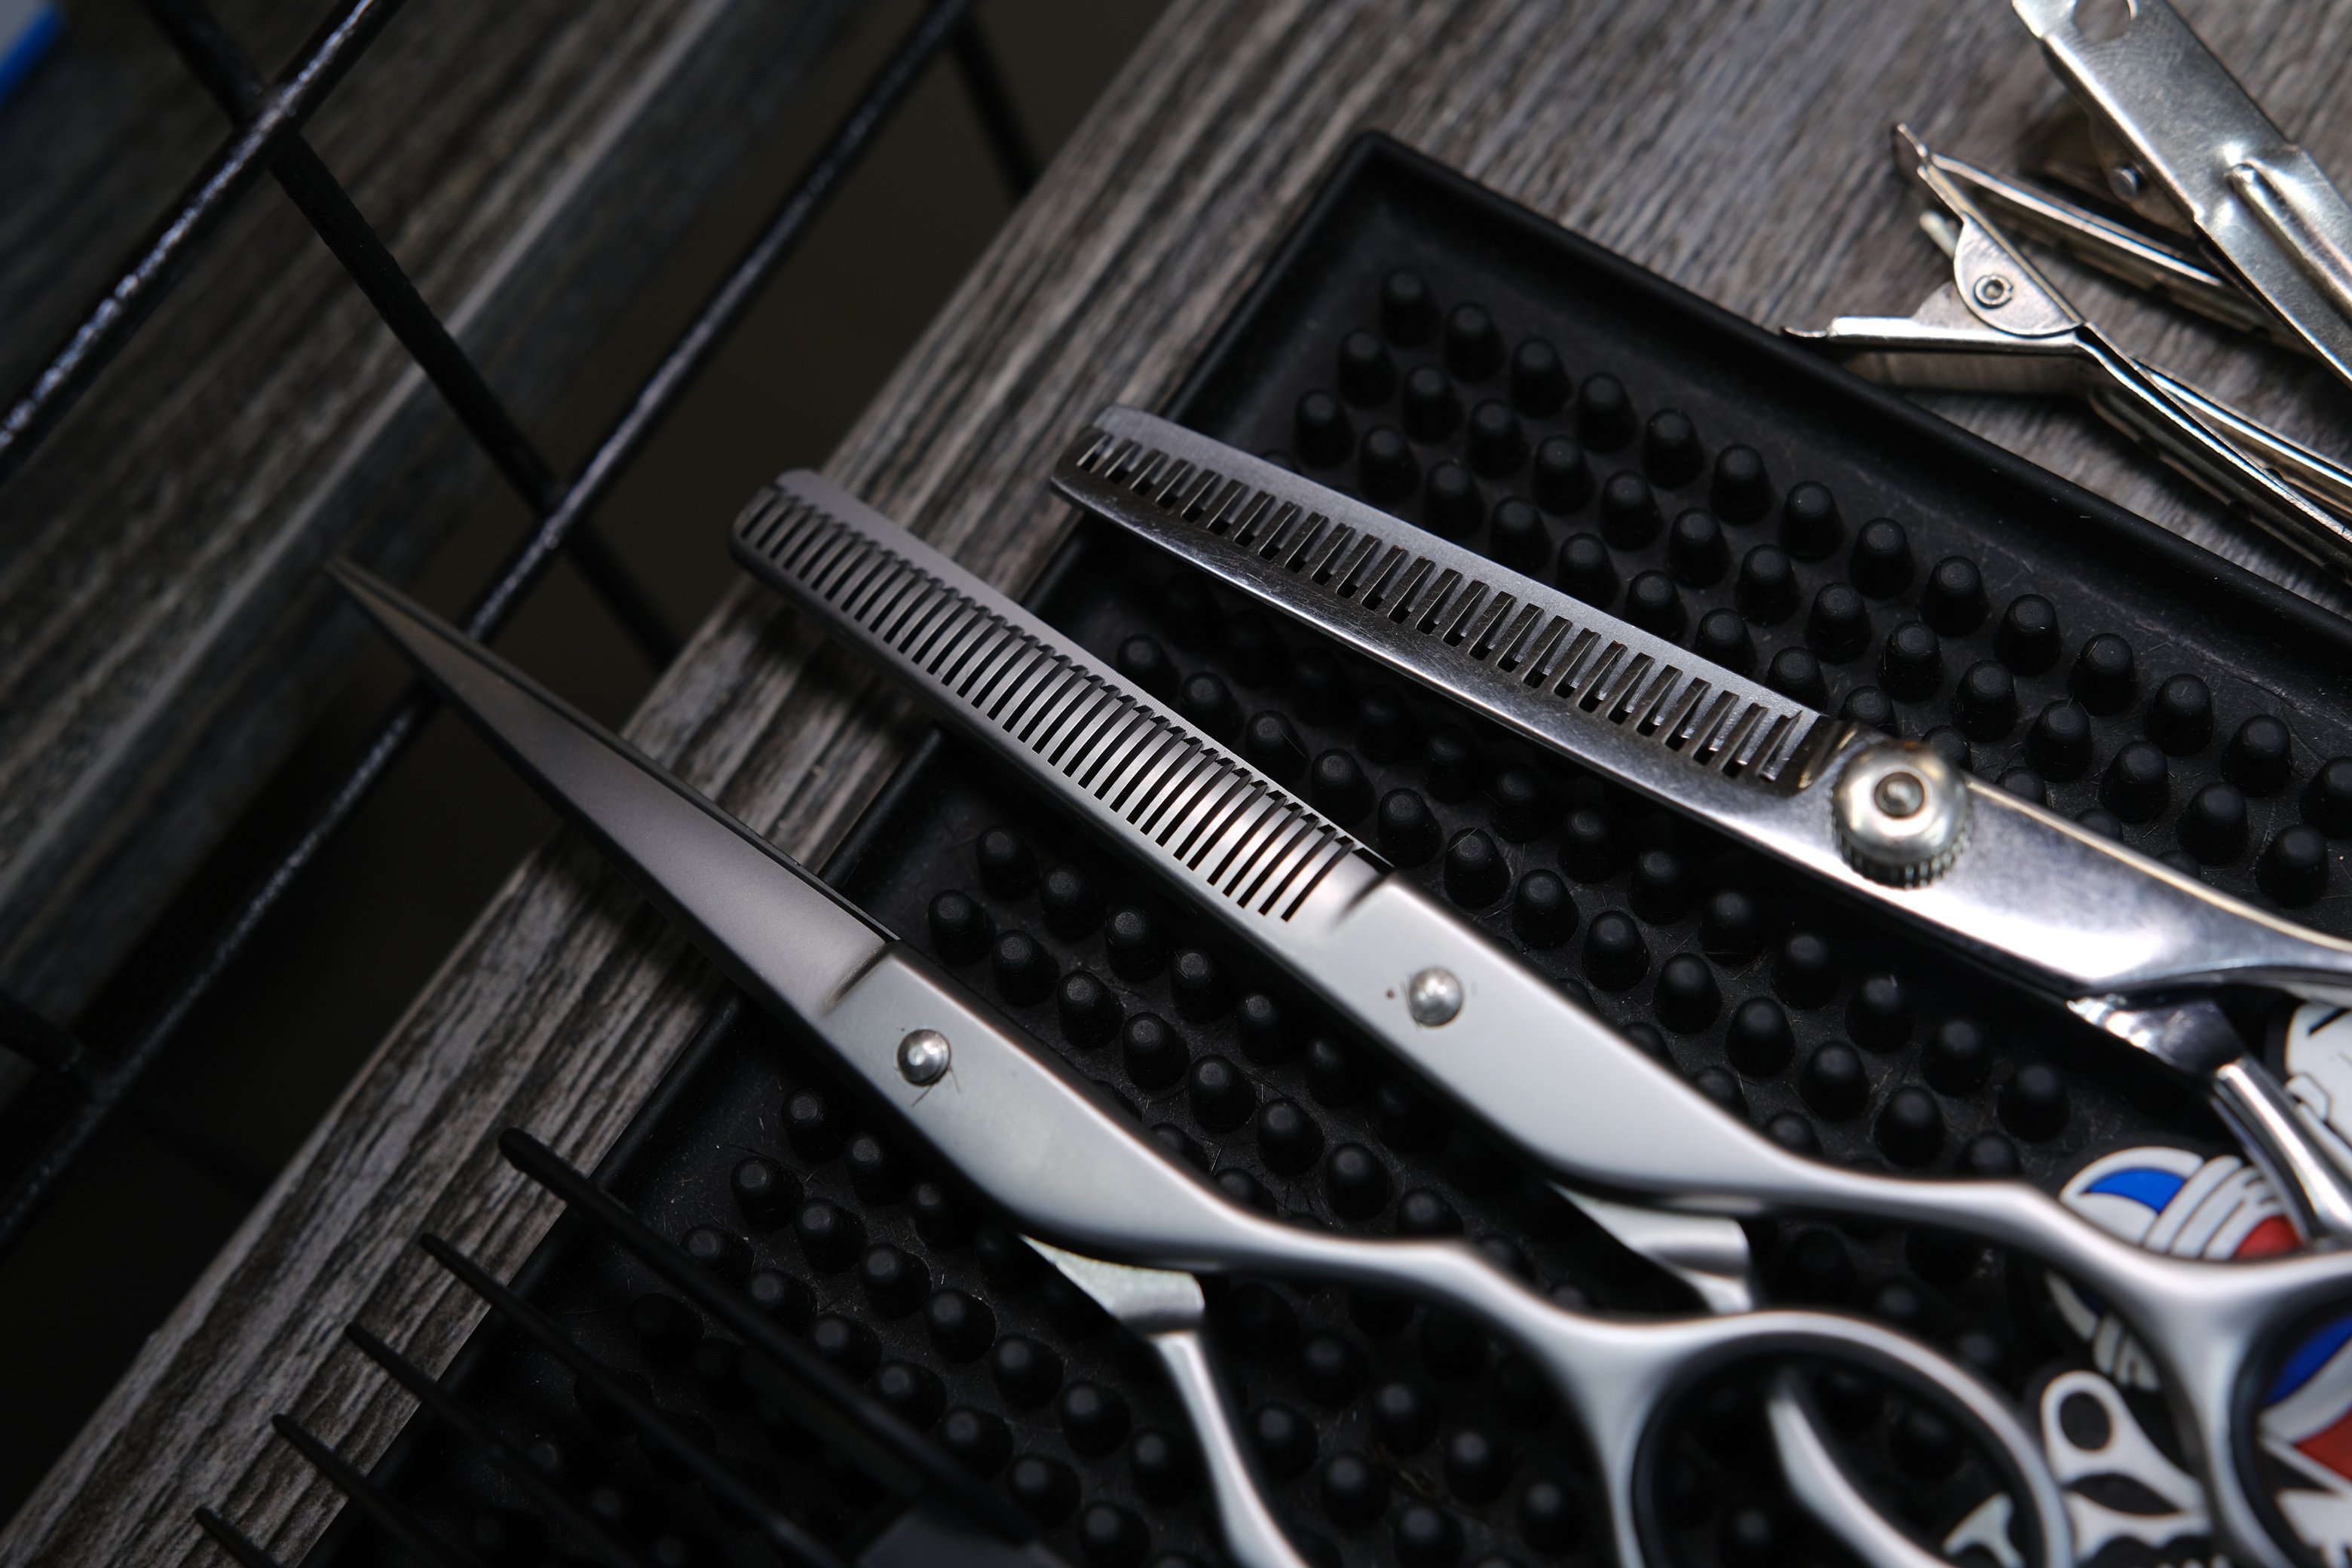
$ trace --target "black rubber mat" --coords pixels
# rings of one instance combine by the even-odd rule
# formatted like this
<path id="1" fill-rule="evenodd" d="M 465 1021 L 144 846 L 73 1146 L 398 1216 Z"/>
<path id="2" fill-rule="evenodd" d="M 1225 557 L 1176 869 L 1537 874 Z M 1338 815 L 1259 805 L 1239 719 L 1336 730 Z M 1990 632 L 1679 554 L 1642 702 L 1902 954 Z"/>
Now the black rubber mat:
<path id="1" fill-rule="evenodd" d="M 2337 933 L 2352 932 L 2342 861 L 2352 794 L 2351 627 L 1376 137 L 1357 142 L 1171 406 L 1172 416 L 1373 500 L 1820 705 L 1910 737 L 2231 891 Z M 1935 1173 L 2019 1172 L 2053 1191 L 2094 1157 L 2149 1142 L 2221 1155 L 2231 1145 L 2193 1091 L 2081 1024 L 1823 896 L 1798 876 L 1389 682 L 1096 526 L 1082 526 L 1029 601 L 1087 647 L 1358 833 L 1735 1113 L 1828 1159 Z M 987 763 L 936 736 L 908 763 L 826 873 L 839 889 L 1002 1005 L 1241 1200 L 1307 1223 L 1373 1234 L 1459 1230 L 1561 1299 L 1616 1309 L 1682 1309 L 1687 1301 L 1431 1094 Z M 1014 1500 L 1074 1564 L 1220 1560 L 1178 1410 L 1129 1344 L 807 1048 L 741 1007 L 719 1019 L 637 1119 L 600 1179 L 667 1236 L 717 1231 L 702 1247 L 810 1344 Z M 1407 1301 L 1250 1280 L 1211 1285 L 1213 1324 L 1283 1515 L 1304 1547 L 1350 1563 L 1581 1563 L 1606 1554 L 1586 1464 L 1538 1377 L 1467 1322 Z M 2026 1394 L 2089 1355 L 2032 1269 L 1927 1234 L 1761 1222 L 1750 1233 L 1775 1300 L 1836 1303 L 1906 1324 Z M 567 1220 L 525 1268 L 520 1289 L 850 1549 L 861 1517 L 714 1356 L 688 1357 L 644 1327 L 680 1321 L 643 1268 Z M 477 1335 L 446 1383 L 501 1429 L 626 1492 L 643 1531 L 716 1562 L 772 1561 L 582 1404 L 558 1363 L 493 1327 Z M 1668 1509 L 1689 1562 L 1840 1561 L 1786 1506 L 1748 1393 L 1730 1387 L 1689 1410 Z M 1988 1494 L 1983 1471 L 1931 1414 L 1836 1383 L 1823 1388 L 1853 1462 L 1924 1530 L 1940 1535 Z M 420 1416 L 378 1474 L 451 1541 L 530 1510 L 479 1458 Z M 375 1561 L 374 1534 L 347 1519 L 312 1560 Z M 2161 1435 L 2162 1409 L 2134 1394 L 2134 1412 Z"/>

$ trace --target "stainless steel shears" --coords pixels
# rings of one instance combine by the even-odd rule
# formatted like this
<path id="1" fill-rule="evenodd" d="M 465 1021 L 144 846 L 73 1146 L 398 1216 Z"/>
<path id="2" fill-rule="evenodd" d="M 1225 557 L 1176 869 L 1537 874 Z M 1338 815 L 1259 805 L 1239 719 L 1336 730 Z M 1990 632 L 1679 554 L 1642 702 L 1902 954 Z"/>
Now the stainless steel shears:
<path id="1" fill-rule="evenodd" d="M 1864 1320 L 1804 1310 L 1636 1321 L 1572 1311 L 1542 1298 L 1463 1241 L 1353 1238 L 1286 1225 L 1246 1210 L 1159 1150 L 1129 1113 L 1023 1037 L 1015 1026 L 770 845 L 643 755 L 414 604 L 355 569 L 337 576 L 430 681 L 731 978 L 785 1021 L 805 1030 L 1023 1226 L 1051 1240 L 1046 1256 L 1157 1346 L 1202 1436 L 1232 1550 L 1246 1563 L 1289 1566 L 1296 1561 L 1256 1496 L 1197 1335 L 1198 1271 L 1310 1279 L 1410 1293 L 1470 1312 L 1529 1353 L 1555 1382 L 1601 1468 L 1620 1563 L 1649 1561 L 1662 1537 L 1654 1482 L 1665 1434 L 1659 1416 L 1698 1383 L 1743 1363 L 1817 1357 L 1861 1365 L 1961 1416 L 2022 1507 L 2032 1560 L 2053 1568 L 2071 1561 L 2067 1514 L 2033 1438 L 1998 1389 L 1914 1340 Z M 1297 890 L 1299 914 L 1320 924 L 1342 916 L 1344 858 Z M 1095 1260 L 1116 1259 L 1164 1271 L 1152 1279 Z M 836 556 L 869 591 L 891 584 Z M 953 594 L 934 605 L 956 617 Z"/>
<path id="2" fill-rule="evenodd" d="M 2343 1237 L 2352 1226 L 2352 1192 L 2335 1151 L 2239 1039 L 2211 994 L 2219 985 L 2252 983 L 2341 1005 L 2352 1001 L 2352 946 L 2274 919 L 1947 765 L 1932 752 L 1832 719 L 1364 504 L 1150 415 L 1112 407 L 1067 450 L 1054 480 L 1063 495 L 1386 668 L 1937 937 L 2207 1083 L 2213 1099 L 2273 1175 L 2308 1236 Z M 1465 1003 L 1438 1027 L 1402 1008 L 1354 1007 L 1366 1026 L 1570 1182 L 1667 1207 L 1728 1215 L 1807 1210 L 1940 1226 L 2029 1253 L 2114 1305 L 2148 1348 L 2210 1496 L 2217 1533 L 2243 1562 L 2289 1562 L 2294 1539 L 2255 1476 L 2261 1452 L 2248 1388 L 2315 1312 L 2352 1309 L 2352 1250 L 2221 1266 L 2154 1255 L 2115 1238 L 2024 1183 L 1915 1180 L 1831 1167 L 1793 1154 L 1715 1109 L 1558 992 L 1475 949 L 1426 898 L 1357 858 L 1333 863 L 1311 899 L 1247 895 L 1234 923 L 1281 921 L 1280 939 L 1261 943 L 1339 1007 L 1431 964 L 1457 975 Z M 919 669 L 856 592 L 836 595 L 830 567 L 855 545 L 809 555 L 805 525 L 788 547 L 746 531 L 738 542 L 837 627 Z M 1160 862 L 1198 879 L 1240 829 L 1224 827 L 1173 855 L 1155 828 L 1142 837 Z M 1006 723 L 950 686 L 974 731 Z M 1126 809 L 1096 806 L 1096 820 L 1136 841 Z M 1057 721 L 1037 745 L 1057 757 L 1071 750 Z M 1305 918 L 1336 880 L 1332 917 Z M 1023 709 L 1024 735 L 1051 715 Z"/>

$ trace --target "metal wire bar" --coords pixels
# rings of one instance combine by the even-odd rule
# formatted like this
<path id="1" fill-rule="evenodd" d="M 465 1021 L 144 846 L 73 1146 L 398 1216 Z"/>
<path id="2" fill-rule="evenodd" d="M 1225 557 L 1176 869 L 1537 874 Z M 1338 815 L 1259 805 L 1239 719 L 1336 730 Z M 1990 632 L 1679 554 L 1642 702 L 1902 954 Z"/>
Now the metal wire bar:
<path id="1" fill-rule="evenodd" d="M 582 521 L 608 495 L 824 207 L 976 0 L 940 0 L 915 25 L 866 89 L 757 237 L 600 442 L 557 506 L 507 560 L 462 621 L 467 636 L 485 640 L 504 624 Z M 256 931 L 326 847 L 438 706 L 421 687 L 411 687 L 349 770 L 258 882 L 151 1023 L 96 1081 L 89 1097 L 33 1161 L 0 1205 L 0 1257 L 5 1257 L 138 1082 L 246 949 Z"/>
<path id="2" fill-rule="evenodd" d="M 561 503 L 565 484 L 425 300 L 401 265 L 313 148 L 298 132 L 289 136 L 272 164 L 272 175 L 436 389 L 476 444 L 530 509 L 542 516 Z M 250 121 L 266 100 L 266 86 L 242 49 L 200 0 L 147 0 L 148 8 L 192 71 L 234 121 Z M 669 619 L 603 536 L 585 523 L 570 541 L 575 564 L 656 668 L 667 666 L 683 644 Z"/>
<path id="3" fill-rule="evenodd" d="M 469 1554 L 460 1554 L 419 1522 L 358 1468 L 289 1415 L 280 1414 L 272 1416 L 272 1426 L 340 1491 L 374 1521 L 398 1545 L 436 1568 L 478 1568 Z"/>
<path id="4" fill-rule="evenodd" d="M 967 19 L 958 31 L 953 44 L 959 73 L 1009 191 L 1016 201 L 1026 195 L 1039 177 L 1040 161 L 1026 133 L 995 55 L 977 16 Z"/>
<path id="5" fill-rule="evenodd" d="M 159 302 L 236 197 L 252 184 L 399 7 L 402 0 L 353 0 L 308 43 L 296 67 L 262 98 L 250 121 L 221 149 L 180 196 L 173 211 L 119 271 L 116 280 L 91 306 L 0 419 L 0 484 L 16 471 Z"/>
<path id="6" fill-rule="evenodd" d="M 667 1421 L 658 1409 L 570 1339 L 547 1316 L 506 1288 L 480 1266 L 440 1237 L 421 1236 L 419 1246 L 520 1331 L 595 1390 L 627 1419 L 641 1439 L 648 1438 L 673 1456 L 713 1498 L 751 1521 L 788 1562 L 808 1568 L 848 1568 L 842 1558 L 815 1539 L 731 1469 Z"/>
<path id="7" fill-rule="evenodd" d="M 1017 1543 L 1032 1539 L 1035 1531 L 1011 1506 L 882 1406 L 867 1399 L 812 1352 L 775 1326 L 740 1294 L 711 1279 L 678 1248 L 657 1235 L 625 1205 L 530 1134 L 510 1127 L 499 1138 L 499 1150 L 510 1163 L 604 1232 L 742 1341 L 748 1349 L 782 1368 L 844 1422 L 830 1435 L 833 1440 L 865 1450 L 859 1457 L 862 1468 L 878 1478 L 891 1469 L 910 1469 L 937 1492 L 953 1500 L 1004 1540 Z"/>
<path id="8" fill-rule="evenodd" d="M 194 1515 L 201 1530 L 244 1568 L 284 1568 L 276 1559 L 213 1509 L 206 1506 L 195 1509 Z"/>
<path id="9" fill-rule="evenodd" d="M 356 1322 L 346 1327 L 344 1338 L 386 1371 L 433 1415 L 488 1458 L 506 1476 L 612 1568 L 650 1568 L 649 1560 L 620 1540 L 607 1526 L 540 1470 L 524 1452 L 413 1363 Z"/>
<path id="10" fill-rule="evenodd" d="M 49 1072 L 87 1081 L 88 1061 L 81 1044 L 74 1036 L 6 994 L 0 994 L 0 1047 Z"/>

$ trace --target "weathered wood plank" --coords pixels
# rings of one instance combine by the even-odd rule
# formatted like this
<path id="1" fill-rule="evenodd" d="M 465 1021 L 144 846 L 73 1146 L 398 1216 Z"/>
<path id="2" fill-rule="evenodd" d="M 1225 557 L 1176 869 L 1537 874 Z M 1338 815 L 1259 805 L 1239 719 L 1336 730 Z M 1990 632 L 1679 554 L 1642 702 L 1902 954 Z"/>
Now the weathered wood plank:
<path id="1" fill-rule="evenodd" d="M 1330 157 L 1358 128 L 1377 124 L 1757 319 L 1811 322 L 1837 309 L 1908 308 L 1940 275 L 1880 152 L 1886 122 L 1898 116 L 1994 163 L 2054 88 L 2006 6 L 1568 0 L 1180 0 L 835 457 L 833 474 L 1003 584 L 1034 574 L 1063 529 L 1042 479 L 1060 444 L 1101 401 L 1161 397 L 1242 289 Z M 299 1551 L 334 1509 L 328 1490 L 265 1434 L 268 1412 L 289 1407 L 362 1458 L 380 1452 L 409 1406 L 331 1337 L 352 1316 L 392 1332 L 429 1365 L 446 1362 L 476 1314 L 404 1249 L 426 1226 L 509 1268 L 542 1231 L 551 1211 L 500 1168 L 489 1142 L 510 1121 L 593 1161 L 685 1040 L 716 983 L 573 839 L 561 837 L 521 868 L 1 1542 L 0 1556 L 45 1563 L 194 1561 L 186 1511 L 220 1500 L 284 1555 Z M 725 601 L 634 721 L 635 737 L 799 855 L 821 855 L 917 732 L 900 704 L 747 588 Z M 2213 4 L 2189 9 L 2253 88 L 2337 167 L 2352 166 L 2352 122 L 2304 124 L 2352 69 L 2352 5 Z M 2137 310 L 2119 331 L 2298 433 L 2336 439 L 2314 375 Z M 2209 508 L 2147 475 L 2071 409 L 1961 405 L 1967 418 L 2191 531 L 2206 528 Z"/>
<path id="2" fill-rule="evenodd" d="M 355 630 L 336 618 L 315 566 L 336 550 L 355 550 L 403 573 L 424 558 L 490 478 L 453 419 L 289 202 L 266 180 L 247 196 L 158 313 L 0 498 L 0 987 L 61 1019 L 72 1017 L 276 766 L 347 670 Z M 310 140 L 525 422 L 543 415 L 688 226 L 741 169 L 861 9 L 848 0 L 595 0 L 476 5 L 462 0 L 415 0 L 398 14 L 310 126 Z M 0 362 L 14 391 L 227 129 L 133 0 L 77 7 L 63 51 L 0 125 Z M 235 6 L 226 19 L 268 69 L 328 6 Z"/>

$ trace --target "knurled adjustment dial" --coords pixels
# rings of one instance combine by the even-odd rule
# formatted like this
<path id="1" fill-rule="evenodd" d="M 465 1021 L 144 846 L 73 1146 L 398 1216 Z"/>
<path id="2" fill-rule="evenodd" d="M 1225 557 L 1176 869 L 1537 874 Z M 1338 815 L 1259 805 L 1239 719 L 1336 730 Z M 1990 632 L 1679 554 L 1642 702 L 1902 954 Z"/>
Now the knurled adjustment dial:
<path id="1" fill-rule="evenodd" d="M 1905 888 L 1923 886 L 1948 871 L 1965 847 L 1969 824 L 1969 800 L 1961 775 L 1934 748 L 1913 742 L 1887 741 L 1874 743 L 1854 753 L 1839 774 L 1832 792 L 1833 829 L 1842 856 L 1862 875 L 1885 885 Z"/>

